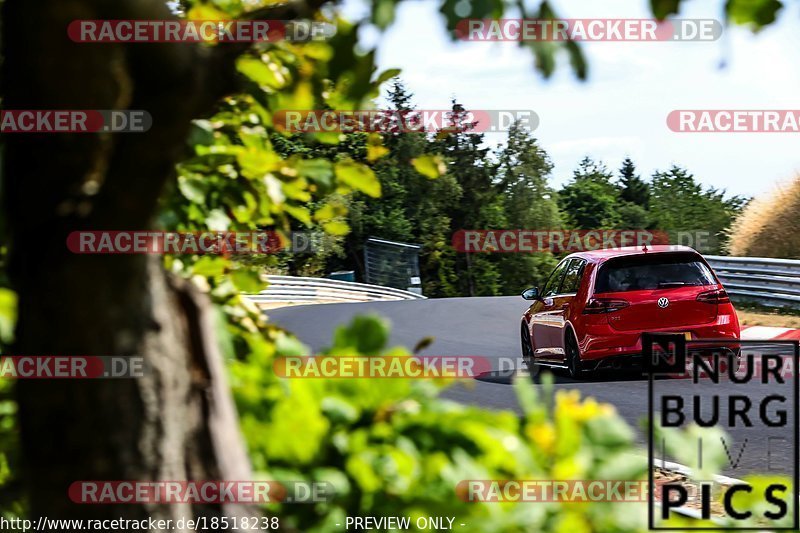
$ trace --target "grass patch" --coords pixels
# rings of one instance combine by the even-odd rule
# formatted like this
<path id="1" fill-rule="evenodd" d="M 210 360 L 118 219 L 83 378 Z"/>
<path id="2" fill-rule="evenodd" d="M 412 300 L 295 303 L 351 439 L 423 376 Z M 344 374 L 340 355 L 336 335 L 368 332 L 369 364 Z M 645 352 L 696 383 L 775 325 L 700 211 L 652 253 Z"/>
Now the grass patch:
<path id="1" fill-rule="evenodd" d="M 800 309 L 786 308 L 774 308 L 753 304 L 745 304 L 737 303 L 736 307 L 741 326 L 766 326 L 783 327 L 800 329 Z"/>

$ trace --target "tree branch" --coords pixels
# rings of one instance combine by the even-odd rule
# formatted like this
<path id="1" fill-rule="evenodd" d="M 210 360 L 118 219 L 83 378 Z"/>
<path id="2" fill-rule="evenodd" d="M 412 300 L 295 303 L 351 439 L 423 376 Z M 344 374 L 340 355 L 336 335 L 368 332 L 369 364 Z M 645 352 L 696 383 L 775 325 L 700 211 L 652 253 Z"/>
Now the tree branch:
<path id="1" fill-rule="evenodd" d="M 110 179 L 96 199 L 97 210 L 88 226 L 101 229 L 114 228 L 129 229 L 147 227 L 156 210 L 159 197 L 166 181 L 174 176 L 174 164 L 182 158 L 191 120 L 210 114 L 221 98 L 241 90 L 240 77 L 236 70 L 236 60 L 255 43 L 226 43 L 213 46 L 202 45 L 190 46 L 181 43 L 127 44 L 131 65 L 134 94 L 129 108 L 147 110 L 153 117 L 153 127 L 148 133 L 118 136 L 119 141 L 108 170 Z M 240 20 L 294 20 L 312 16 L 329 0 L 300 0 L 265 7 L 246 14 Z M 127 0 L 120 14 L 136 19 L 148 19 L 157 13 L 159 17 L 176 18 L 165 9 L 161 0 L 134 1 Z M 161 159 L 152 157 L 153 152 L 163 154 Z M 142 167 L 146 159 L 152 161 L 152 165 Z M 149 152 L 150 158 L 141 157 Z"/>

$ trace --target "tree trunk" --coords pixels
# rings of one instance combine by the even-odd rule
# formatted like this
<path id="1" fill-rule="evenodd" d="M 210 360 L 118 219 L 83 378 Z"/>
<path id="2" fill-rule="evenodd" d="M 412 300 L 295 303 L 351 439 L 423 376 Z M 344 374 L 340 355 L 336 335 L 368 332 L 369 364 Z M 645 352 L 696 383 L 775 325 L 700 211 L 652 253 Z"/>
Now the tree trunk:
<path id="1" fill-rule="evenodd" d="M 133 255 L 73 255 L 66 248 L 66 235 L 75 230 L 140 230 L 150 228 L 161 193 L 183 153 L 190 120 L 208 113 L 233 78 L 231 58 L 222 63 L 205 48 L 188 44 L 78 44 L 67 39 L 67 26 L 75 19 L 172 19 L 162 0 L 5 0 L 3 18 L 3 106 L 7 109 L 144 109 L 152 115 L 153 125 L 147 133 L 103 134 L 18 134 L 6 136 L 2 186 L 10 236 L 9 276 L 19 296 L 19 316 L 14 353 L 32 355 L 144 356 L 147 375 L 140 379 L 56 380 L 21 380 L 16 388 L 31 515 L 55 518 L 188 518 L 204 514 L 241 514 L 252 509 L 169 505 L 76 505 L 67 498 L 68 485 L 79 480 L 247 480 L 249 467 L 216 341 L 208 301 L 187 283 L 166 277 L 158 258 Z"/>

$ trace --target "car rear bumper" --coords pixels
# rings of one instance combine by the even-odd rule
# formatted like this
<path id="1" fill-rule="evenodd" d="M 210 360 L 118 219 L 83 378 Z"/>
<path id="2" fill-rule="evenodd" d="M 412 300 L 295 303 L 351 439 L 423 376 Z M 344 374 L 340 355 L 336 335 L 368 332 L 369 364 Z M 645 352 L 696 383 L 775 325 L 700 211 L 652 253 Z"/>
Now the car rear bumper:
<path id="1" fill-rule="evenodd" d="M 595 371 L 595 370 L 624 369 L 638 369 L 642 367 L 643 361 L 641 352 L 636 353 L 610 356 L 597 359 L 583 360 L 582 365 L 584 370 Z M 741 357 L 741 351 L 740 346 L 736 343 L 732 343 L 721 345 L 715 344 L 691 346 L 687 347 L 690 354 L 696 353 L 709 359 L 715 354 L 735 358 L 735 368 L 739 369 Z"/>
<path id="2" fill-rule="evenodd" d="M 589 327 L 581 342 L 581 358 L 588 368 L 597 367 L 605 360 L 610 360 L 602 366 L 609 364 L 620 366 L 636 364 L 635 356 L 639 358 L 638 364 L 640 364 L 642 350 L 642 331 L 625 332 L 615 331 L 603 324 L 596 324 Z M 740 336 L 740 330 L 738 322 L 735 317 L 731 320 L 729 316 L 723 314 L 713 323 L 687 327 L 654 329 L 647 331 L 655 333 L 682 333 L 691 335 L 689 346 L 691 350 L 700 349 L 706 350 L 721 349 L 739 350 L 737 342 Z M 692 341 L 709 340 L 720 341 L 712 343 L 692 343 Z"/>

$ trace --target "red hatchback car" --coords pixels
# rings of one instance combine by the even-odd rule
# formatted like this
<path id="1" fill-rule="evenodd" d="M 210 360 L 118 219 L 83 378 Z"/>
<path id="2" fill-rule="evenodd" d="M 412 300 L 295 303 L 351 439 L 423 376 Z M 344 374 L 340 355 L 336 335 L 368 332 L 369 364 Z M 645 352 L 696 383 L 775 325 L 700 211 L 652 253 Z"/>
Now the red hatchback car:
<path id="1" fill-rule="evenodd" d="M 567 368 L 571 377 L 577 378 L 586 371 L 640 364 L 642 351 L 641 336 L 643 332 L 669 332 L 684 333 L 689 340 L 710 339 L 733 339 L 734 345 L 721 344 L 717 349 L 736 351 L 740 328 L 735 310 L 726 292 L 711 268 L 700 254 L 690 247 L 663 245 L 646 248 L 621 248 L 575 253 L 562 260 L 550 276 L 544 287 L 527 289 L 521 296 L 534 302 L 522 316 L 521 331 L 522 355 L 529 366 L 538 365 Z"/>

